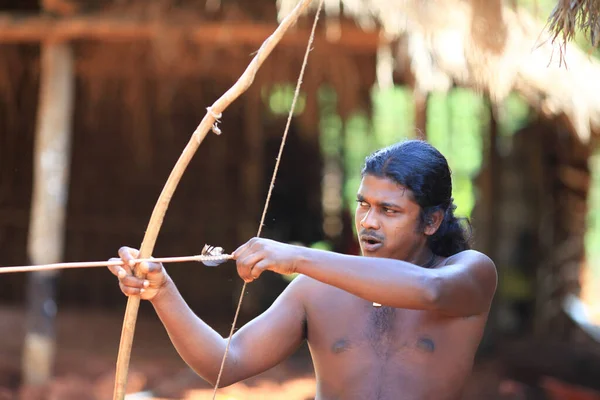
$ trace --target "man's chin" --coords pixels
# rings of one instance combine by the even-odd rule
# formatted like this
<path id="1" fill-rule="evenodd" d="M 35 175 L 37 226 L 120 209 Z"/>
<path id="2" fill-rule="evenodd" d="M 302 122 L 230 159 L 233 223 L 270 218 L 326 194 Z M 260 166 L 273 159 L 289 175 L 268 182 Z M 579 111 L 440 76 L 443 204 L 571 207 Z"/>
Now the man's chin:
<path id="1" fill-rule="evenodd" d="M 365 244 L 361 246 L 361 251 L 363 256 L 372 257 L 384 257 L 383 245 L 381 244 L 371 245 Z"/>

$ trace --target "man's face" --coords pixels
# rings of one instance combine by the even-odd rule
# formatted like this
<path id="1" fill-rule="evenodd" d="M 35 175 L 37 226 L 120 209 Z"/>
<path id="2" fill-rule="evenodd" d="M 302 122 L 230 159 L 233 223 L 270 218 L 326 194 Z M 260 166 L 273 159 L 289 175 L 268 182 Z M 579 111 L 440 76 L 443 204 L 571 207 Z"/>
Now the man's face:
<path id="1" fill-rule="evenodd" d="M 357 194 L 356 227 L 363 256 L 392 258 L 412 262 L 426 243 L 426 235 L 420 231 L 420 207 L 413 199 L 412 192 L 408 189 L 387 178 L 382 178 L 367 174 L 363 178 Z"/>

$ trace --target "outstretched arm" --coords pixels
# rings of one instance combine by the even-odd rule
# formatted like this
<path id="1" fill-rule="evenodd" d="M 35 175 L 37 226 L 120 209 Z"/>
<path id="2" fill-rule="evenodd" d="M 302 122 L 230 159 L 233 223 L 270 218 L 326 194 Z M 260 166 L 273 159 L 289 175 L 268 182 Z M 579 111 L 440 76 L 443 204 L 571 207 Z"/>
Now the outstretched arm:
<path id="1" fill-rule="evenodd" d="M 263 239 L 253 239 L 233 253 L 238 265 L 238 272 L 243 279 L 250 281 L 257 278 L 265 269 L 280 273 L 300 273 L 349 292 L 367 300 L 398 308 L 433 310 L 447 315 L 458 316 L 467 316 L 478 315 L 488 311 L 496 288 L 497 279 L 495 266 L 489 258 L 478 252 L 469 250 L 450 257 L 442 268 L 428 269 L 406 262 L 393 259 L 353 256 L 293 246 Z"/>
<path id="2" fill-rule="evenodd" d="M 303 340 L 304 312 L 303 306 L 298 300 L 294 288 L 290 286 L 266 312 L 247 324 L 233 335 L 220 386 L 224 387 L 263 372 L 284 360 L 296 350 Z M 200 376 L 213 385 L 215 384 L 227 341 L 192 312 L 172 283 L 169 290 L 151 302 L 163 323 L 173 344 L 184 361 Z"/>
<path id="3" fill-rule="evenodd" d="M 159 263 L 141 263 L 140 267 L 147 271 L 146 283 L 132 275 L 129 268 L 112 267 L 111 271 L 119 277 L 124 294 L 140 294 L 143 299 L 150 300 L 167 331 L 174 346 L 184 361 L 200 376 L 212 385 L 216 383 L 219 370 L 226 346 L 227 340 L 196 316 L 184 300 L 175 285 Z M 304 340 L 305 313 L 301 297 L 303 280 L 294 280 L 267 311 L 237 331 L 232 338 L 230 347 L 220 386 L 224 387 L 260 373 L 278 364 L 294 352 Z M 120 249 L 121 259 L 130 261 L 136 253 L 134 249 Z"/>

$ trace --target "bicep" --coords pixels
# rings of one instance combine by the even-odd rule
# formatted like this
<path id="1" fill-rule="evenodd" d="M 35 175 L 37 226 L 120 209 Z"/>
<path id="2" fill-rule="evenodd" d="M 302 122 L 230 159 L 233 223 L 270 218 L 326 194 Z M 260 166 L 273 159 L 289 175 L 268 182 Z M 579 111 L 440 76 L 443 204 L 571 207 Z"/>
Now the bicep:
<path id="1" fill-rule="evenodd" d="M 486 255 L 473 251 L 467 251 L 459 255 L 445 266 L 436 271 L 436 278 L 438 289 L 438 294 L 437 298 L 438 308 L 441 312 L 455 316 L 467 316 L 478 315 L 488 311 L 495 293 L 497 284 L 497 275 L 495 265 Z"/>
<path id="2" fill-rule="evenodd" d="M 235 358 L 236 380 L 242 380 L 270 369 L 284 360 L 296 351 L 304 339 L 304 330 L 306 318 L 301 295 L 302 283 L 293 281 L 268 310 L 241 328 L 232 339 L 231 350 Z"/>

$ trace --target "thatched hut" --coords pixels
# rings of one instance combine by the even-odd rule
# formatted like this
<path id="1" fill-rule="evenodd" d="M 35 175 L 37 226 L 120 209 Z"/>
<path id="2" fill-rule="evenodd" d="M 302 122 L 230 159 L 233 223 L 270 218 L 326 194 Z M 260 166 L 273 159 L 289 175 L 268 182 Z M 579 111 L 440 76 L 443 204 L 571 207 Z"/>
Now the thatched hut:
<path id="1" fill-rule="evenodd" d="M 303 86 L 304 109 L 295 120 L 267 223 L 267 235 L 281 240 L 311 243 L 323 238 L 322 172 L 324 161 L 319 145 L 319 89 L 327 83 L 338 94 L 337 112 L 343 120 L 357 110 L 370 110 L 369 93 L 374 84 L 408 84 L 414 92 L 416 125 L 425 132 L 428 94 L 465 85 L 491 98 L 492 122 L 507 94 L 518 91 L 537 115 L 532 125 L 515 136 L 512 154 L 500 156 L 492 123 L 487 143 L 484 166 L 478 179 L 478 203 L 474 218 L 479 238 L 476 246 L 493 256 L 500 268 L 511 264 L 527 272 L 535 287 L 538 309 L 530 314 L 542 331 L 561 325 L 560 304 L 566 293 L 578 293 L 579 267 L 584 257 L 583 239 L 589 182 L 588 156 L 600 131 L 600 64 L 569 43 L 560 54 L 541 24 L 523 9 L 496 0 L 378 1 L 325 0 L 325 21 L 319 28 Z M 40 79 L 47 69 L 43 52 L 54 43 L 67 43 L 72 63 L 73 101 L 69 166 L 70 172 L 61 259 L 69 261 L 108 258 L 123 244 L 138 246 L 156 199 L 169 172 L 206 108 L 237 79 L 258 47 L 297 1 L 221 1 L 192 2 L 165 0 L 152 2 L 122 1 L 47 0 L 0 3 L 0 265 L 32 263 L 28 245 L 33 185 L 34 141 L 39 104 L 51 102 L 40 93 Z M 290 31 L 260 71 L 252 88 L 228 109 L 222 120 L 220 137 L 209 137 L 194 159 L 171 204 L 155 253 L 160 255 L 193 254 L 206 242 L 232 249 L 255 233 L 284 120 L 269 109 L 269 95 L 281 85 L 296 82 L 311 19 L 306 18 Z M 239 291 L 234 269 L 173 267 L 171 273 L 191 305 L 219 312 L 231 308 Z M 123 302 L 112 277 L 104 270 L 63 272 L 58 283 L 59 302 L 82 307 L 105 307 Z M 279 279 L 265 280 L 252 290 L 246 317 L 258 312 L 275 297 L 285 283 Z M 5 301 L 22 302 L 25 291 L 25 275 L 0 278 L 0 297 Z"/>

